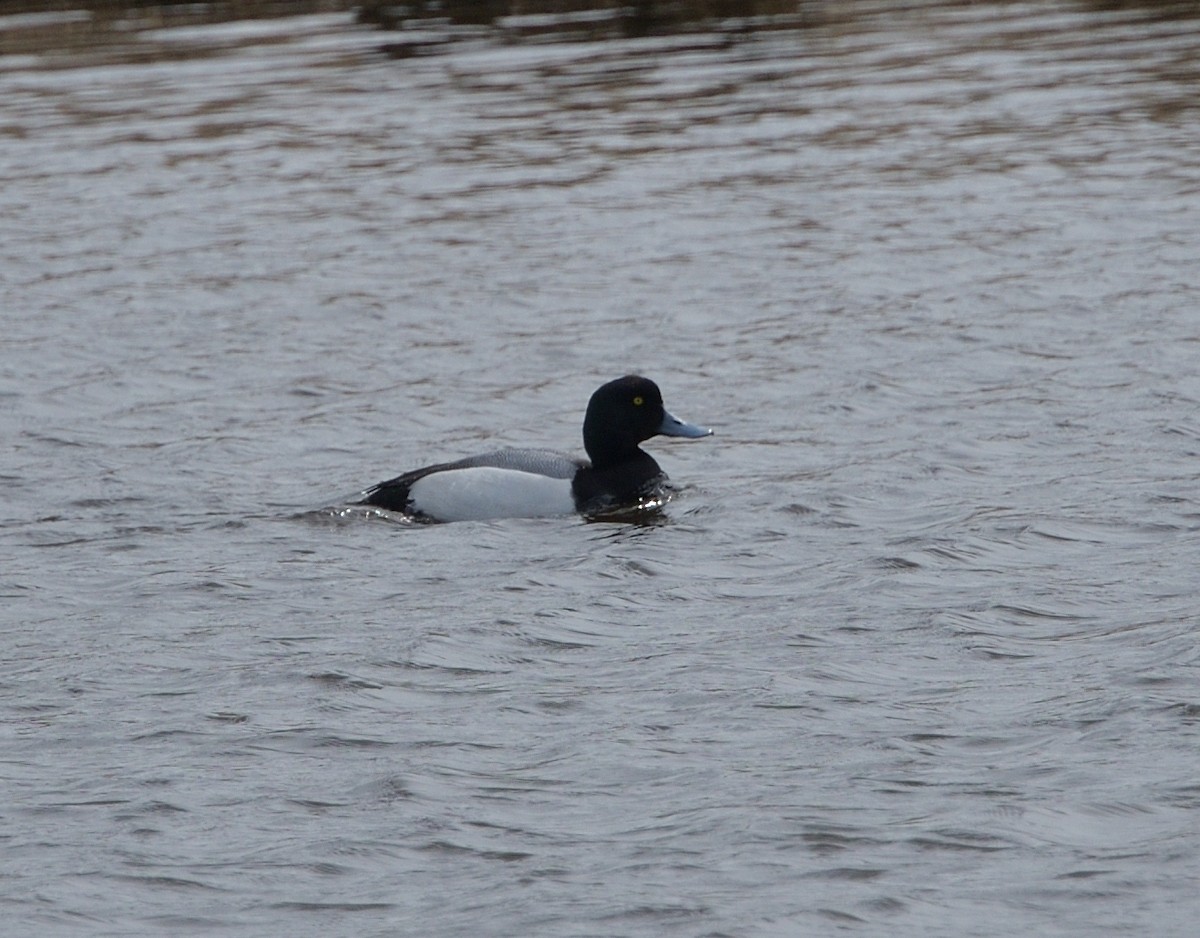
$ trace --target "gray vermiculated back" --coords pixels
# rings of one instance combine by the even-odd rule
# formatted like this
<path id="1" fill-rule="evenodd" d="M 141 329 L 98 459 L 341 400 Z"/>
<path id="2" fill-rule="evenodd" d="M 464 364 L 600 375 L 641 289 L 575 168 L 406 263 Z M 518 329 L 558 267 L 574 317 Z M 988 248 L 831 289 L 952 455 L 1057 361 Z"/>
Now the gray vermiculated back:
<path id="1" fill-rule="evenodd" d="M 491 467 L 524 471 L 561 479 L 572 479 L 580 465 L 586 465 L 583 461 L 555 451 L 546 449 L 514 448 L 507 448 L 464 459 L 455 465 L 466 467 Z"/>

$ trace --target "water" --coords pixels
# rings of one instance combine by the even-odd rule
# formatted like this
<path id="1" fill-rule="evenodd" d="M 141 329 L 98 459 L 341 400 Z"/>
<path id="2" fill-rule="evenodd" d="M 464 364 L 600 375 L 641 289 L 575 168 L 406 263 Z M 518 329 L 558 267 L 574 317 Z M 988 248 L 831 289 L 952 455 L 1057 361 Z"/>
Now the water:
<path id="1" fill-rule="evenodd" d="M 10 935 L 707 936 L 1192 934 L 1200 863 L 1196 455 L 1200 452 L 1196 222 L 1200 208 L 1200 23 L 1156 6 L 1063 3 L 832 7 L 803 31 L 564 44 L 466 41 L 402 61 L 378 53 L 386 38 L 341 14 L 141 31 L 67 55 L 15 52 L 0 62 L 3 511 L 0 515 L 3 909 Z M 410 527 L 341 507 L 354 492 L 409 467 L 507 444 L 578 450 L 582 408 L 595 385 L 631 370 L 657 379 L 673 412 L 718 430 L 712 439 L 648 445 L 683 491 L 658 524 L 591 524 L 569 519 Z"/>

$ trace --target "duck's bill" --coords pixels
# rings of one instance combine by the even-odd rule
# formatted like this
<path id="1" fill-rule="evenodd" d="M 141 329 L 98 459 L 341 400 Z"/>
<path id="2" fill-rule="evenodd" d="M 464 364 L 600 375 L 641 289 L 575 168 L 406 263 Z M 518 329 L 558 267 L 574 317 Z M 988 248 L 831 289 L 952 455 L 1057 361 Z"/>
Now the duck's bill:
<path id="1" fill-rule="evenodd" d="M 713 435 L 713 430 L 685 422 L 664 410 L 664 417 L 658 430 L 659 434 L 672 437 L 697 438 Z"/>

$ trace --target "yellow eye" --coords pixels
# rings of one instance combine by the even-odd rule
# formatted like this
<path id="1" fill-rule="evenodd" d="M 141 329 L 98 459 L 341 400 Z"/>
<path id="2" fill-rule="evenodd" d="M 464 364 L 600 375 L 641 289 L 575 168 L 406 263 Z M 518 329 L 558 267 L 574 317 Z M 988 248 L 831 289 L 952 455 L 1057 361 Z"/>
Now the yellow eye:
<path id="1" fill-rule="evenodd" d="M 641 396 L 635 396 L 633 399 L 633 405 L 639 407 L 644 404 L 644 398 Z"/>

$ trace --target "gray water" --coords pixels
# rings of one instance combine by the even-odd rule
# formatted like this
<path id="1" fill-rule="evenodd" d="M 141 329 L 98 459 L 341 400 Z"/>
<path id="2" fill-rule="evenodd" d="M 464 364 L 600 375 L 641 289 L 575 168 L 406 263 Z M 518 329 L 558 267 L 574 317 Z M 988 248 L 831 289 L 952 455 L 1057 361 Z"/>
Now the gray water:
<path id="1" fill-rule="evenodd" d="M 834 6 L 806 30 L 586 43 L 506 43 L 479 37 L 404 61 L 378 54 L 386 37 L 337 14 L 204 27 L 131 29 L 119 45 L 0 58 L 0 440 L 0 716 L 0 905 L 7 935 L 487 936 L 1192 935 L 1200 908 L 1200 732 L 1197 457 L 1200 452 L 1200 23 L 1151 4 L 1107 9 L 1063 2 Z M 655 377 L 678 416 L 717 428 L 712 439 L 647 444 L 683 492 L 645 525 L 558 519 L 414 526 L 345 506 L 358 490 L 407 468 L 509 444 L 580 450 L 580 414 L 597 384 L 632 370 Z"/>

